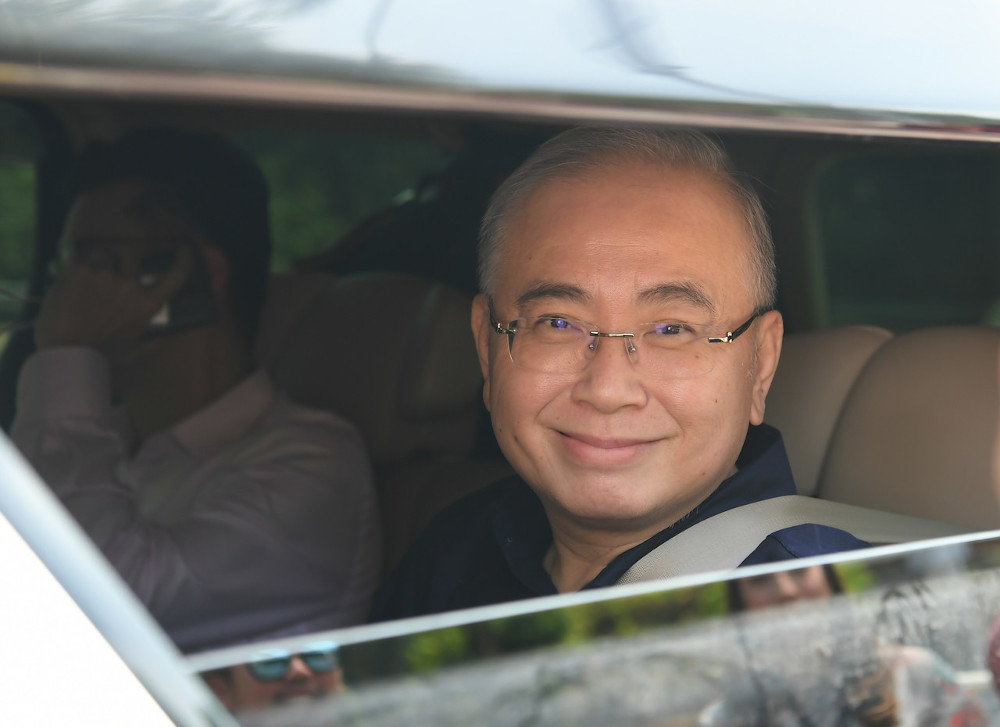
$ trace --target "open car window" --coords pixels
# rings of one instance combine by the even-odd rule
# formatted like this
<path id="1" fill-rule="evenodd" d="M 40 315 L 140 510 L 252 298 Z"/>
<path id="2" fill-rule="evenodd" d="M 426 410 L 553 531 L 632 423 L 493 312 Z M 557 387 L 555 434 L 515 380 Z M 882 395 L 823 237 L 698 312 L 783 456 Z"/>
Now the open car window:
<path id="1" fill-rule="evenodd" d="M 998 193 L 995 8 L 981 0 L 957 14 L 952 9 L 852 2 L 820 7 L 762 0 L 751 7 L 638 0 L 573 3 L 435 1 L 9 0 L 0 4 L 0 253 L 0 304 L 0 420 L 11 422 L 18 372 L 34 346 L 31 325 L 62 221 L 61 178 L 80 149 L 149 125 L 216 132 L 250 152 L 269 178 L 274 232 L 271 290 L 269 357 L 258 357 L 290 397 L 355 424 L 372 462 L 384 535 L 377 547 L 320 547 L 358 563 L 381 550 L 383 563 L 359 569 L 382 579 L 441 507 L 509 473 L 482 405 L 482 378 L 469 329 L 477 231 L 488 195 L 529 149 L 572 124 L 690 126 L 720 137 L 744 175 L 760 184 L 775 229 L 786 335 L 781 366 L 768 398 L 767 422 L 782 430 L 800 493 L 980 528 L 999 528 L 997 446 L 1000 439 Z M 67 665 L 98 671 L 88 653 L 101 638 L 119 653 L 116 673 L 129 687 L 75 692 L 129 711 L 118 698 L 129 690 L 161 717 L 182 724 L 227 723 L 228 715 L 195 673 L 223 696 L 238 670 L 272 687 L 297 658 L 329 678 L 317 693 L 275 693 L 268 709 L 230 700 L 245 724 L 617 724 L 654 725 L 902 723 L 919 713 L 933 723 L 970 724 L 998 713 L 987 662 L 991 624 L 1000 611 L 1000 548 L 993 534 L 740 572 L 567 596 L 379 626 L 330 631 L 194 655 L 186 662 L 0 436 L 0 510 L 103 636 L 71 648 L 57 616 L 28 623 L 4 610 L 11 636 L 45 635 L 14 650 L 31 654 L 44 684 L 46 653 L 69 651 Z M 222 546 L 210 551 L 227 568 L 261 562 Z M 341 532 L 316 508 L 307 517 L 324 534 Z M 281 606 L 289 600 L 271 578 L 261 590 Z M 195 620 L 216 614 L 189 598 Z M 215 624 L 237 626 L 240 619 L 223 612 Z M 275 437 L 303 443 L 287 426 Z"/>

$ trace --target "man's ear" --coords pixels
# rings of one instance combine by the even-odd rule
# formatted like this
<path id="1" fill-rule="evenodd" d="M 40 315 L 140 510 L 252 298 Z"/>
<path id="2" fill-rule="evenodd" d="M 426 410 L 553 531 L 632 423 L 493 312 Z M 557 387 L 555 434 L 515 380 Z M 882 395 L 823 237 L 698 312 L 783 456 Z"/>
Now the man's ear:
<path id="1" fill-rule="evenodd" d="M 752 381 L 752 394 L 750 420 L 751 424 L 757 425 L 762 424 L 765 410 L 765 401 L 776 371 L 780 357 L 783 338 L 783 319 L 779 311 L 769 311 L 761 316 L 757 322 L 756 344 L 757 348 L 756 363 Z"/>
<path id="2" fill-rule="evenodd" d="M 220 249 L 209 245 L 205 245 L 199 248 L 206 270 L 210 286 L 217 300 L 224 300 L 226 293 L 230 269 L 227 257 Z"/>
<path id="3" fill-rule="evenodd" d="M 472 331 L 475 341 L 481 369 L 484 379 L 483 399 L 487 409 L 489 409 L 490 363 L 490 342 L 493 335 L 490 322 L 489 304 L 486 296 L 480 294 L 474 298 L 471 309 L 471 323 Z"/>

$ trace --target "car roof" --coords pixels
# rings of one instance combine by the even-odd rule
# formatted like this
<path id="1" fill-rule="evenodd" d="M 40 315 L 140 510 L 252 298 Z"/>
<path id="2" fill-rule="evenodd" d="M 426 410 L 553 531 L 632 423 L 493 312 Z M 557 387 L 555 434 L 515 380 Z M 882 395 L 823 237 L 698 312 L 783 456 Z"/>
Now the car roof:
<path id="1" fill-rule="evenodd" d="M 279 2 L 88 0 L 72 3 L 13 0 L 0 7 L 0 86 L 14 92 L 130 94 L 141 97 L 256 101 L 277 104 L 517 115 L 540 119 L 683 123 L 721 128 L 779 129 L 848 134 L 996 139 L 1000 108 L 992 83 L 1000 64 L 992 36 L 1000 10 L 984 0 L 964 6 L 961 14 L 935 4 L 845 2 L 824 6 L 767 0 L 744 11 L 726 2 L 655 2 L 651 0 L 594 0 L 588 3 L 509 0 L 503 2 L 286 0 Z"/>

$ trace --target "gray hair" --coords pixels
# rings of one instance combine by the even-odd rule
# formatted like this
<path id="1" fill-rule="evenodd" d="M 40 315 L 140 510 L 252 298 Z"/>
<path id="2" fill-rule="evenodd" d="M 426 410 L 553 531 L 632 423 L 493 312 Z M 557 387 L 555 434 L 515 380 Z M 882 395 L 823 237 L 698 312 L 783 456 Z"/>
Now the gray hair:
<path id="1" fill-rule="evenodd" d="M 764 209 L 757 193 L 748 182 L 738 177 L 727 154 L 719 144 L 698 131 L 671 129 L 578 127 L 561 133 L 545 143 L 500 185 L 492 197 L 481 224 L 478 245 L 479 262 L 478 269 L 480 291 L 489 296 L 493 295 L 501 249 L 512 217 L 520 211 L 534 193 L 545 184 L 560 179 L 579 177 L 590 171 L 615 166 L 623 161 L 632 160 L 702 172 L 724 185 L 742 211 L 751 245 L 749 258 L 751 279 L 750 290 L 761 307 L 774 307 L 776 298 L 777 276 L 773 242 Z"/>

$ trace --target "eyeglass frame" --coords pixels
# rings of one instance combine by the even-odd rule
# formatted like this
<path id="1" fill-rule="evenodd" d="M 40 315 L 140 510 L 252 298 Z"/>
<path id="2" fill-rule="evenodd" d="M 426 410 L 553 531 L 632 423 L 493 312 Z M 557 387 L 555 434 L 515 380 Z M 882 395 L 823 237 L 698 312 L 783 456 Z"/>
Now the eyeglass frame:
<path id="1" fill-rule="evenodd" d="M 705 339 L 708 343 L 732 343 L 750 328 L 755 320 L 766 313 L 775 309 L 770 306 L 760 306 L 754 310 L 750 317 L 744 323 L 722 336 L 710 336 Z M 513 339 L 518 330 L 509 328 L 510 322 L 505 326 L 496 319 L 492 297 L 487 297 L 490 320 L 495 332 L 508 337 L 508 352 L 513 362 Z M 589 335 L 595 338 L 614 338 L 631 339 L 635 337 L 635 332 L 608 333 L 597 330 L 595 325 L 585 321 L 575 321 L 579 323 L 585 323 L 596 330 L 587 331 Z M 627 344 L 632 346 L 636 350 L 634 345 L 629 340 Z M 511 322 L 520 319 L 515 317 Z"/>
<path id="2" fill-rule="evenodd" d="M 331 640 L 308 644 L 302 651 L 292 652 L 282 649 L 267 649 L 256 654 L 253 659 L 244 663 L 249 673 L 256 681 L 264 683 L 276 682 L 286 677 L 291 667 L 292 658 L 300 658 L 312 673 L 321 674 L 331 673 L 339 668 L 339 645 Z M 284 660 L 284 669 L 279 675 L 271 677 L 261 676 L 257 670 L 261 662 L 273 662 Z M 315 664 L 310 663 L 310 657 L 321 656 L 331 659 L 331 666 L 327 668 L 317 668 Z"/>

